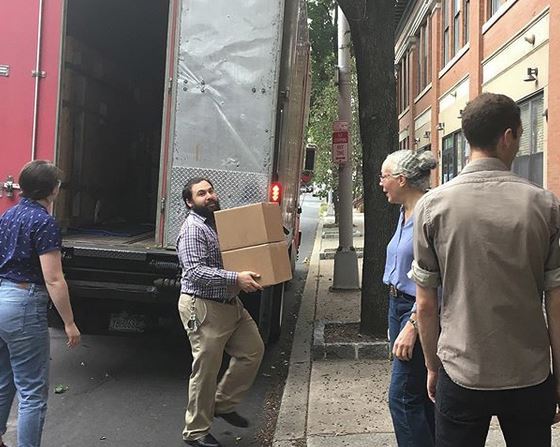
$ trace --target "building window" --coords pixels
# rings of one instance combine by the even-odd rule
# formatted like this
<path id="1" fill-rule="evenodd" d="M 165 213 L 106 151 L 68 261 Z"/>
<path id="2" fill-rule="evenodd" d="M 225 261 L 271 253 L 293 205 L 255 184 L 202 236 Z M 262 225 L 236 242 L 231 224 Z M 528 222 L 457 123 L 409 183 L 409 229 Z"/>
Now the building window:
<path id="1" fill-rule="evenodd" d="M 461 0 L 452 0 L 453 6 L 453 40 L 452 57 L 458 52 L 461 47 L 460 34 L 460 20 L 461 10 L 460 8 L 461 4 Z"/>
<path id="2" fill-rule="evenodd" d="M 409 138 L 408 136 L 399 142 L 399 149 L 402 150 L 408 150 L 409 148 Z"/>
<path id="3" fill-rule="evenodd" d="M 426 81 L 428 85 L 431 82 L 432 74 L 432 39 L 431 41 L 432 32 L 431 23 L 427 22 L 426 26 L 425 49 L 424 53 L 426 65 L 426 76 L 427 80 Z"/>
<path id="4" fill-rule="evenodd" d="M 405 69 L 403 75 L 403 81 L 404 103 L 404 108 L 408 107 L 409 103 L 409 91 L 410 77 L 409 56 L 408 52 L 407 52 L 404 57 L 404 65 Z"/>
<path id="5" fill-rule="evenodd" d="M 397 72 L 398 74 L 397 84 L 398 112 L 399 114 L 403 112 L 408 107 L 409 103 L 409 78 L 410 74 L 409 65 L 409 56 L 406 52 L 398 66 Z"/>
<path id="6" fill-rule="evenodd" d="M 417 63 L 418 74 L 417 79 L 417 94 L 420 94 L 429 83 L 431 79 L 431 71 L 430 67 L 431 63 L 430 52 L 430 35 L 428 22 L 421 25 L 417 34 L 416 35 L 418 52 Z"/>
<path id="7" fill-rule="evenodd" d="M 465 45 L 469 43 L 470 37 L 470 32 L 469 28 L 470 24 L 470 0 L 463 0 L 463 45 Z"/>
<path id="8" fill-rule="evenodd" d="M 506 1 L 507 0 L 488 0 L 488 19 L 494 15 L 498 10 Z"/>
<path id="9" fill-rule="evenodd" d="M 442 11 L 443 21 L 442 19 L 443 27 L 443 66 L 445 66 L 450 59 L 450 32 L 449 15 L 449 11 L 448 4 L 449 0 L 443 0 L 442 5 Z"/>
<path id="10" fill-rule="evenodd" d="M 442 154 L 441 167 L 442 177 L 441 181 L 444 183 L 452 179 L 458 175 L 467 163 L 470 152 L 469 146 L 461 131 L 458 131 L 443 138 L 442 147 Z"/>
<path id="11" fill-rule="evenodd" d="M 426 145 L 425 145 L 418 149 L 417 150 L 418 153 L 424 152 L 429 151 L 427 152 L 431 152 L 432 148 L 431 144 L 429 143 Z M 430 189 L 438 185 L 435 185 L 431 184 L 431 181 L 428 189 Z"/>
<path id="12" fill-rule="evenodd" d="M 513 171 L 519 175 L 540 186 L 543 186 L 543 169 L 544 131 L 544 93 L 541 93 L 518 104 L 521 110 L 521 119 L 524 131 L 520 143 L 520 148 L 512 167 Z"/>
<path id="13" fill-rule="evenodd" d="M 443 67 L 458 53 L 461 48 L 467 44 L 469 40 L 470 4 L 470 0 L 442 0 L 442 23 L 443 43 L 442 47 L 443 55 L 442 59 Z"/>

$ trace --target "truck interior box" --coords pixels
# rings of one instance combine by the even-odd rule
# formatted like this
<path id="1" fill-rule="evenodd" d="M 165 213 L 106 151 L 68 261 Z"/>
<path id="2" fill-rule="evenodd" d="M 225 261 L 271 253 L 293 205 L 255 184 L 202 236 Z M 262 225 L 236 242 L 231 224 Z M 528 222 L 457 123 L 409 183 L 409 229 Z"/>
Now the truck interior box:
<path id="1" fill-rule="evenodd" d="M 56 212 L 65 232 L 65 241 L 93 239 L 96 243 L 122 241 L 145 243 L 153 240 L 158 202 L 158 181 L 160 169 L 160 154 L 166 53 L 169 0 L 72 0 L 67 2 L 58 129 L 58 164 L 64 172 L 64 181 Z"/>

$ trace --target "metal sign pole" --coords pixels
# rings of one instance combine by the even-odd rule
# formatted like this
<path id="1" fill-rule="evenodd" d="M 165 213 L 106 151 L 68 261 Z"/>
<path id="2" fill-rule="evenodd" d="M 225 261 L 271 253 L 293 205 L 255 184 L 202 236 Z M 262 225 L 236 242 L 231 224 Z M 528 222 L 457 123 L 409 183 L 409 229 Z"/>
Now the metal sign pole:
<path id="1" fill-rule="evenodd" d="M 333 281 L 332 290 L 359 290 L 359 281 L 357 255 L 353 245 L 353 215 L 352 192 L 353 181 L 352 176 L 352 162 L 350 124 L 352 119 L 351 106 L 351 78 L 350 55 L 350 31 L 348 22 L 339 6 L 338 11 L 338 46 L 339 94 L 338 98 L 339 114 L 339 121 L 333 127 L 333 160 L 339 163 L 339 246 L 335 255 Z M 341 122 L 346 124 L 346 136 L 344 126 L 335 127 Z M 346 151 L 341 150 L 345 147 Z"/>

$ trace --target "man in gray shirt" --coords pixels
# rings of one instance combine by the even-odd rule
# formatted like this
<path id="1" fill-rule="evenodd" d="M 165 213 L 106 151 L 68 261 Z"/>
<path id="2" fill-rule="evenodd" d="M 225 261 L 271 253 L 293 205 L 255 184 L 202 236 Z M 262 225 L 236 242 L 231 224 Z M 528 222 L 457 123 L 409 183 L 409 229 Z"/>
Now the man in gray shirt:
<path id="1" fill-rule="evenodd" d="M 518 151 L 523 131 L 519 107 L 508 96 L 486 93 L 469 102 L 462 115 L 463 132 L 471 147 L 471 161 L 456 178 L 426 194 L 418 203 L 415 212 L 413 278 L 417 284 L 417 315 L 420 335 L 428 372 L 428 394 L 436 404 L 436 446 L 470 447 L 484 446 L 491 417 L 497 415 L 508 446 L 551 446 L 551 424 L 557 420 L 555 415 L 560 375 L 560 219 L 559 202 L 554 195 L 513 174 L 510 169 Z M 440 285 L 443 294 L 438 316 L 437 289 Z M 548 324 L 543 313 L 542 303 L 543 291 L 545 295 Z M 550 371 L 550 349 L 556 380 Z"/>

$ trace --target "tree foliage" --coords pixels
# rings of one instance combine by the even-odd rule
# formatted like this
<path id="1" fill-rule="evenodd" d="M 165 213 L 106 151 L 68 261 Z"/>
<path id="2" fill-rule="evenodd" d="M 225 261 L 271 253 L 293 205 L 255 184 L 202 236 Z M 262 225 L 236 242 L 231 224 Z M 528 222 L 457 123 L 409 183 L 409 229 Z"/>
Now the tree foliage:
<path id="1" fill-rule="evenodd" d="M 308 9 L 310 36 L 312 51 L 312 79 L 311 106 L 308 133 L 308 141 L 317 145 L 318 149 L 314 175 L 314 183 L 325 186 L 325 190 L 318 194 L 325 196 L 329 190 L 336 192 L 338 184 L 337 170 L 338 166 L 331 162 L 331 143 L 332 123 L 338 119 L 338 89 L 336 83 L 337 44 L 336 2 L 332 0 L 308 0 Z M 354 198 L 362 195 L 361 168 L 361 141 L 359 135 L 358 112 L 358 104 L 355 100 L 352 105 L 353 119 L 351 131 L 354 186 Z M 357 78 L 355 68 L 352 73 L 352 97 L 357 98 Z"/>

